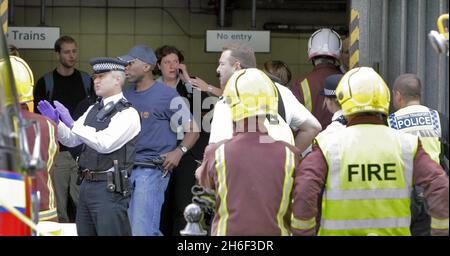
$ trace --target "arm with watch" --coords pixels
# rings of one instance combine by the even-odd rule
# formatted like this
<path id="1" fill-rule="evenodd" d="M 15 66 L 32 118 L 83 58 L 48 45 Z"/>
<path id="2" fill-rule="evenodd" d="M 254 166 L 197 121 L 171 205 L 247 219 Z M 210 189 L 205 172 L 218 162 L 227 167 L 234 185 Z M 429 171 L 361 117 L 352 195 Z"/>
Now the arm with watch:
<path id="1" fill-rule="evenodd" d="M 192 85 L 195 88 L 201 91 L 204 91 L 211 95 L 211 94 L 219 97 L 222 95 L 223 91 L 222 89 L 215 86 L 209 84 L 205 82 L 205 81 L 198 77 L 194 78 L 191 78 L 189 81 Z"/>
<path id="2" fill-rule="evenodd" d="M 165 172 L 170 171 L 174 168 L 177 167 L 183 155 L 187 153 L 191 149 L 198 139 L 200 135 L 199 134 L 199 129 L 195 121 L 191 120 L 184 125 L 184 137 L 181 143 L 172 151 L 160 155 L 166 159 L 163 164 L 163 168 Z"/>

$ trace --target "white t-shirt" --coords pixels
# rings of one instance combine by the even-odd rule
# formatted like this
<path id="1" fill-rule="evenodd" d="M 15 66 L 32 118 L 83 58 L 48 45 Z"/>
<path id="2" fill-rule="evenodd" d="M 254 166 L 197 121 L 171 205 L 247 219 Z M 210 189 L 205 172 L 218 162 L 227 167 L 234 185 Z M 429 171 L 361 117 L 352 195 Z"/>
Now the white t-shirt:
<path id="1" fill-rule="evenodd" d="M 346 127 L 347 126 L 343 124 L 340 122 L 336 120 L 341 117 L 343 114 L 342 110 L 339 110 L 333 114 L 332 118 L 332 122 L 327 126 L 325 130 L 321 131 L 320 135 L 321 134 L 325 134 L 332 133 L 336 131 L 338 131 Z"/>
<path id="2" fill-rule="evenodd" d="M 282 85 L 275 83 L 279 91 L 283 101 L 285 110 L 286 122 L 278 115 L 279 124 L 275 125 L 270 125 L 268 121 L 265 121 L 265 125 L 271 137 L 276 140 L 281 140 L 295 146 L 295 143 L 291 129 L 296 132 L 302 123 L 310 119 L 315 118 L 296 98 L 290 90 Z M 211 123 L 211 129 L 209 143 L 216 143 L 223 140 L 232 138 L 233 128 L 231 108 L 222 100 L 220 100 L 215 104 L 213 119 Z"/>

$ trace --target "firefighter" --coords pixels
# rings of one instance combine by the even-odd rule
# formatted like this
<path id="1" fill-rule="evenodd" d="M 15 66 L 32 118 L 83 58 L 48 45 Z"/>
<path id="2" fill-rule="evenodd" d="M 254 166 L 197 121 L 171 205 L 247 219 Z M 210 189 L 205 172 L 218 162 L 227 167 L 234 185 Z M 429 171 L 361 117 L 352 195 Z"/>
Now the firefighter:
<path id="1" fill-rule="evenodd" d="M 324 82 L 327 77 L 334 74 L 341 74 L 339 63 L 341 52 L 341 40 L 339 34 L 331 29 L 323 28 L 314 32 L 311 36 L 308 42 L 308 60 L 310 60 L 314 66 L 312 71 L 304 77 L 297 80 L 291 87 L 292 92 L 297 98 L 317 119 L 320 123 L 323 130 L 331 123 L 332 115 L 323 105 L 324 99 L 320 94 L 324 87 Z"/>
<path id="2" fill-rule="evenodd" d="M 253 67 L 235 72 L 228 81 L 223 94 L 225 102 L 230 106 L 231 110 L 234 129 L 233 138 L 210 145 L 206 148 L 203 163 L 195 173 L 200 185 L 207 189 L 215 192 L 215 214 L 212 225 L 211 234 L 219 236 L 228 235 L 291 235 L 289 224 L 291 195 L 294 178 L 297 174 L 296 166 L 298 166 L 300 151 L 299 149 L 283 141 L 276 141 L 272 143 L 264 143 L 268 134 L 264 124 L 267 115 L 277 115 L 278 111 L 277 101 L 278 97 L 275 85 L 265 73 Z"/>
<path id="3" fill-rule="evenodd" d="M 33 74 L 27 63 L 19 57 L 15 56 L 10 56 L 10 60 L 13 71 L 15 83 L 17 89 L 19 101 L 21 106 L 21 115 L 27 120 L 35 122 L 39 125 L 41 136 L 41 157 L 45 164 L 44 170 L 37 170 L 35 177 L 36 181 L 36 187 L 39 192 L 40 197 L 39 210 L 39 221 L 57 221 L 57 211 L 54 190 L 51 179 L 51 175 L 53 171 L 55 157 L 58 151 L 57 136 L 57 128 L 54 122 L 46 117 L 33 113 L 33 89 L 34 83 Z M 27 128 L 27 137 L 29 149 L 34 147 L 36 135 L 32 125 Z"/>
<path id="4" fill-rule="evenodd" d="M 336 90 L 337 98 L 348 121 L 347 127 L 337 132 L 322 136 L 317 136 L 313 144 L 313 150 L 300 164 L 300 175 L 294 195 L 293 219 L 294 235 L 313 235 L 317 227 L 316 217 L 318 213 L 318 200 L 323 188 L 322 208 L 319 235 L 410 235 L 411 212 L 410 207 L 410 196 L 413 184 L 424 187 L 424 194 L 429 204 L 429 212 L 432 218 L 431 225 L 431 235 L 448 235 L 449 189 L 448 177 L 442 168 L 425 153 L 418 137 L 389 128 L 385 123 L 390 101 L 389 89 L 381 78 L 372 68 L 363 67 L 350 70 L 341 80 Z"/>

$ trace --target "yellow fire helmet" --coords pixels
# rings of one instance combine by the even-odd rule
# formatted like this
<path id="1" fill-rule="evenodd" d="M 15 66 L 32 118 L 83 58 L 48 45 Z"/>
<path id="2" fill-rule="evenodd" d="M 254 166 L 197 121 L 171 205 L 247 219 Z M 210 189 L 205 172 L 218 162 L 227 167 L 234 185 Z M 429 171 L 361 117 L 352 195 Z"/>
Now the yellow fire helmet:
<path id="1" fill-rule="evenodd" d="M 378 112 L 387 115 L 389 110 L 390 96 L 389 89 L 384 81 L 376 71 L 369 67 L 358 67 L 347 72 L 340 81 L 336 90 L 337 99 L 341 105 L 344 115 L 347 116 L 363 112 Z"/>
<path id="2" fill-rule="evenodd" d="M 250 68 L 237 71 L 231 76 L 224 89 L 223 96 L 227 104 L 231 107 L 232 113 L 232 118 L 235 122 L 251 116 L 267 115 L 268 114 L 275 116 L 278 114 L 278 93 L 272 80 L 261 70 L 254 68 Z"/>
<path id="3" fill-rule="evenodd" d="M 33 91 L 34 81 L 33 74 L 29 66 L 24 60 L 19 57 L 15 56 L 10 56 L 10 60 L 13 72 L 18 95 L 20 103 L 27 103 L 31 108 L 30 111 L 32 111 L 33 97 Z M 30 106 L 29 103 L 32 105 Z"/>

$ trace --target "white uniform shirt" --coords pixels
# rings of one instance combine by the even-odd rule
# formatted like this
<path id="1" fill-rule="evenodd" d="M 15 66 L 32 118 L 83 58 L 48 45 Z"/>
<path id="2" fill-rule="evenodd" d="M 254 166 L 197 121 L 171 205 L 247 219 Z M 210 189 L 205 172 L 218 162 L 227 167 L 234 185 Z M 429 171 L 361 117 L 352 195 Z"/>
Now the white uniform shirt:
<path id="1" fill-rule="evenodd" d="M 285 109 L 286 123 L 279 115 L 280 123 L 277 125 L 268 125 L 267 119 L 265 122 L 266 127 L 270 136 L 271 136 L 276 140 L 281 140 L 293 145 L 295 144 L 291 129 L 294 131 L 298 130 L 301 124 L 307 120 L 316 119 L 296 98 L 290 90 L 284 86 L 277 83 L 275 83 L 279 91 L 283 101 Z M 209 143 L 216 143 L 223 140 L 232 138 L 233 128 L 231 108 L 222 99 L 215 104 L 213 119 L 211 123 L 211 129 Z"/>
<path id="2" fill-rule="evenodd" d="M 338 120 L 343 114 L 342 110 L 339 110 L 333 114 L 332 118 L 332 122 L 327 126 L 325 130 L 324 130 L 319 134 L 324 134 L 331 133 L 347 127 L 340 122 Z"/>
<path id="3" fill-rule="evenodd" d="M 138 113 L 135 109 L 131 107 L 123 110 L 112 117 L 108 127 L 103 130 L 98 131 L 93 127 L 83 125 L 87 116 L 87 115 L 93 106 L 90 106 L 86 112 L 77 120 L 74 123 L 72 129 L 68 128 L 62 121 L 59 122 L 58 127 L 58 140 L 64 145 L 70 147 L 74 147 L 83 143 L 102 154 L 107 154 L 115 151 L 119 149 L 136 136 L 137 136 L 141 129 L 140 122 L 140 118 Z M 105 105 L 112 101 L 115 103 L 119 101 L 123 96 L 122 92 L 102 100 Z"/>

